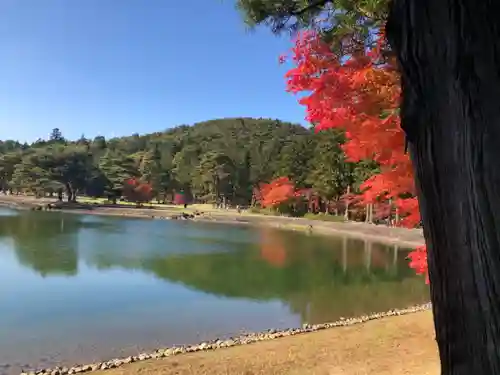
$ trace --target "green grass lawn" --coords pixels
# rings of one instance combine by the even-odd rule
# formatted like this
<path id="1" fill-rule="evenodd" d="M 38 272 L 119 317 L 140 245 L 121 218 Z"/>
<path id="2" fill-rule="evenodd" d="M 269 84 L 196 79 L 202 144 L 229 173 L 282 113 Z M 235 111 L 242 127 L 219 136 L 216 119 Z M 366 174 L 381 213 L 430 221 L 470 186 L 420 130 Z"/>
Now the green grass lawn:
<path id="1" fill-rule="evenodd" d="M 79 196 L 77 200 L 81 203 L 96 204 L 109 204 L 111 203 L 108 199 L 104 198 L 96 198 L 83 196 Z M 178 208 L 178 206 L 155 203 L 149 204 L 151 203 L 144 203 L 144 206 L 148 207 L 151 205 L 156 208 L 164 208 L 162 207 L 169 208 Z M 125 201 L 121 200 L 117 200 L 117 204 L 122 205 L 134 207 L 136 206 L 136 203 L 134 202 Z"/>

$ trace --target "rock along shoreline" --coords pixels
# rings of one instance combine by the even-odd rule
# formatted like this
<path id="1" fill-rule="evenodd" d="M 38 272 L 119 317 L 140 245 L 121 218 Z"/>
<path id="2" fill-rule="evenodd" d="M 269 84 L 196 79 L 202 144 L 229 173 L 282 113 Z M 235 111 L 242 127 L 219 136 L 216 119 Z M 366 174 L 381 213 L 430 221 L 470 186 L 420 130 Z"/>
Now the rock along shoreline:
<path id="1" fill-rule="evenodd" d="M 397 316 L 409 314 L 422 311 L 430 310 L 432 306 L 430 302 L 425 304 L 418 305 L 403 309 L 395 309 L 380 313 L 375 313 L 352 318 L 342 318 L 336 322 L 310 325 L 305 323 L 302 328 L 294 328 L 281 330 L 271 329 L 263 332 L 247 334 L 227 339 L 217 339 L 193 345 L 175 346 L 166 348 L 158 349 L 152 352 L 146 353 L 84 365 L 77 365 L 70 367 L 60 367 L 48 368 L 31 371 L 22 371 L 20 375 L 69 375 L 116 368 L 126 364 L 153 359 L 159 359 L 174 356 L 181 354 L 202 351 L 206 351 L 254 343 L 262 341 L 267 341 L 283 337 L 313 332 L 336 327 L 344 327 L 393 316 Z"/>

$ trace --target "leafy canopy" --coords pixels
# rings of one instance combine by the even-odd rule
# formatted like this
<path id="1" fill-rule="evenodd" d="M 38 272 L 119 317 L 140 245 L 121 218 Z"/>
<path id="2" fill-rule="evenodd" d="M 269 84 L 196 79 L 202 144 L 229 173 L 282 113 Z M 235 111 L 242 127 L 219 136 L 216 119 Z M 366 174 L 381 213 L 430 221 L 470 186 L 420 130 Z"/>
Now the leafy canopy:
<path id="1" fill-rule="evenodd" d="M 344 56 L 363 49 L 367 46 L 373 46 L 376 41 L 376 35 L 372 32 L 381 29 L 384 25 L 388 8 L 389 0 L 238 0 L 237 6 L 242 13 L 247 24 L 253 27 L 259 25 L 265 25 L 271 28 L 273 32 L 278 33 L 286 30 L 293 33 L 304 29 L 315 30 L 338 56 Z"/>
<path id="2" fill-rule="evenodd" d="M 331 161 L 339 164 L 339 171 L 348 170 L 343 152 L 338 144 L 343 136 L 332 136 L 333 147 L 320 148 L 321 140 L 326 134 L 318 134 L 302 126 L 273 119 L 229 118 L 202 122 L 191 126 L 182 125 L 157 133 L 109 139 L 100 136 L 90 140 L 83 136 L 74 141 L 65 139 L 59 129 L 54 129 L 48 140 L 38 140 L 30 145 L 24 145 L 14 141 L 0 142 L 0 191 L 12 193 L 26 191 L 38 194 L 57 193 L 61 197 L 64 190 L 70 199 L 76 199 L 76 195 L 81 194 L 96 197 L 105 196 L 114 200 L 124 194 L 127 180 L 134 179 L 151 187 L 151 196 L 161 200 L 174 200 L 175 193 L 184 192 L 189 199 L 194 195 L 197 200 L 211 203 L 228 201 L 233 204 L 246 205 L 250 203 L 256 187 L 279 176 L 288 176 L 299 188 L 310 187 L 312 181 L 331 181 L 324 173 Z M 328 191 L 324 187 L 322 195 L 326 198 L 342 192 Z M 322 158 L 312 158 L 318 152 L 322 152 Z M 338 178 L 344 179 L 342 171 Z M 363 169 L 370 175 L 370 169 Z"/>

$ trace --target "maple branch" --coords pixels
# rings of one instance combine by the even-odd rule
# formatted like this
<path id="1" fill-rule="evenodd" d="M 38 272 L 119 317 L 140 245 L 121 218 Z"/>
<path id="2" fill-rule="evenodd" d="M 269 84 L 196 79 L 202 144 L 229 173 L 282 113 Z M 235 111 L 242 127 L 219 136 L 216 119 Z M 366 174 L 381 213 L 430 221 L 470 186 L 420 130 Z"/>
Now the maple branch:
<path id="1" fill-rule="evenodd" d="M 290 10 L 289 12 L 291 15 L 296 17 L 301 15 L 315 8 L 316 8 L 328 5 L 327 4 L 332 2 L 332 0 L 319 0 L 312 3 L 305 7 L 298 10 Z"/>

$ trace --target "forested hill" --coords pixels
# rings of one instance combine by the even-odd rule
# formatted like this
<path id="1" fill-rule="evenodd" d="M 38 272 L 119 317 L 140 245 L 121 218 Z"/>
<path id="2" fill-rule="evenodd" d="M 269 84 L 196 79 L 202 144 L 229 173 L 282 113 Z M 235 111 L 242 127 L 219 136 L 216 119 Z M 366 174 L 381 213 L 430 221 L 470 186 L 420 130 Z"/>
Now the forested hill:
<path id="1" fill-rule="evenodd" d="M 212 201 L 223 198 L 244 203 L 250 202 L 253 186 L 279 176 L 289 176 L 300 186 L 313 186 L 332 196 L 345 187 L 341 170 L 347 166 L 339 147 L 343 136 L 335 131 L 318 134 L 302 126 L 272 119 L 230 118 L 201 122 L 191 126 L 181 125 L 162 132 L 108 139 L 99 136 L 93 139 L 82 137 L 75 141 L 66 140 L 58 129 L 53 130 L 49 139 L 37 141 L 31 144 L 23 144 L 13 141 L 0 142 L 0 189 L 14 191 L 27 190 L 42 194 L 64 189 L 70 196 L 77 193 L 95 196 L 119 195 L 125 181 L 134 178 L 152 186 L 155 195 L 162 196 L 181 190 L 205 201 Z"/>

